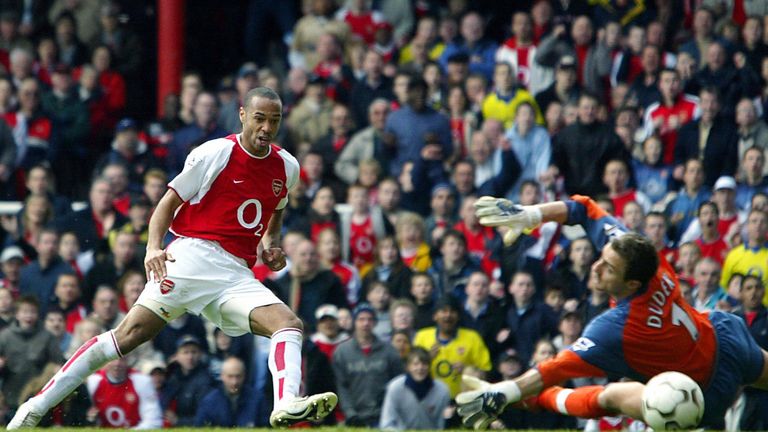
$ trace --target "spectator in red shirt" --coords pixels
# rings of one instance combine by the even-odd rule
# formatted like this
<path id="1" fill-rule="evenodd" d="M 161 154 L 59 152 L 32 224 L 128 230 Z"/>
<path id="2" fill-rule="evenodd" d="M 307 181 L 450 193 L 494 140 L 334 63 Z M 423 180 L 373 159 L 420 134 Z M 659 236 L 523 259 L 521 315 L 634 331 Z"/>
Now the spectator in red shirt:
<path id="1" fill-rule="evenodd" d="M 719 212 L 718 207 L 713 201 L 706 201 L 699 206 L 698 213 L 698 220 L 701 230 L 701 235 L 695 241 L 701 251 L 701 255 L 712 259 L 722 266 L 730 248 L 723 239 L 723 237 L 718 230 Z"/>
<path id="2" fill-rule="evenodd" d="M 83 319 L 87 317 L 88 313 L 81 301 L 81 295 L 80 282 L 75 274 L 71 273 L 64 273 L 59 276 L 54 289 L 54 299 L 50 308 L 61 310 L 64 315 L 66 332 L 70 334 L 74 334 L 75 325 Z"/>

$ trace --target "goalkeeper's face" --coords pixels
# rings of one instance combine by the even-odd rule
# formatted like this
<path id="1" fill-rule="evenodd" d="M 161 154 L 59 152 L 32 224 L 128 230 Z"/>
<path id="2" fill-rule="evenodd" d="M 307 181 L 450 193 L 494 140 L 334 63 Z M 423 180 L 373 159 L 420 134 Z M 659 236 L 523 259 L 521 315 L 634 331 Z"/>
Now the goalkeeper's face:
<path id="1" fill-rule="evenodd" d="M 592 265 L 589 283 L 589 288 L 606 292 L 611 296 L 623 298 L 628 288 L 625 280 L 626 262 L 609 244 L 604 247 L 600 258 Z"/>

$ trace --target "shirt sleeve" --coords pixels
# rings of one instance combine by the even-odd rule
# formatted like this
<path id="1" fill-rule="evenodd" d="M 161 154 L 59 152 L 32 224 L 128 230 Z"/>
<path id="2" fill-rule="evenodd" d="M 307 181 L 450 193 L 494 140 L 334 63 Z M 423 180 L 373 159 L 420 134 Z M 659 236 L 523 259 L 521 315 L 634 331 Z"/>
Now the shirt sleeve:
<path id="1" fill-rule="evenodd" d="M 291 154 L 284 150 L 280 150 L 280 154 L 283 158 L 285 164 L 286 174 L 286 187 L 289 193 L 296 184 L 298 182 L 300 170 L 300 166 L 297 160 Z M 288 203 L 288 197 L 287 195 L 276 205 L 276 210 L 280 210 L 286 207 Z"/>
<path id="2" fill-rule="evenodd" d="M 194 149 L 187 157 L 182 171 L 168 184 L 169 188 L 173 189 L 184 202 L 191 201 L 195 196 L 206 193 L 226 165 L 232 150 L 232 142 L 227 140 L 211 140 Z"/>
<path id="3" fill-rule="evenodd" d="M 568 209 L 568 217 L 565 225 L 581 225 L 585 230 L 590 240 L 598 251 L 602 249 L 611 239 L 619 237 L 628 232 L 628 230 L 622 223 L 599 207 L 597 203 L 587 196 L 573 195 L 571 199 L 565 202 Z"/>

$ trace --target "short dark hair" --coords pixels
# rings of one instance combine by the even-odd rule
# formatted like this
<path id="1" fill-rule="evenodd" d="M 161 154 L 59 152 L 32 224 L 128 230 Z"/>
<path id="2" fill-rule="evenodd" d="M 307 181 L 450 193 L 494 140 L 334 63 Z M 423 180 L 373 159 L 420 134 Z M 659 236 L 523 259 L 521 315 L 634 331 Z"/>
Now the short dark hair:
<path id="1" fill-rule="evenodd" d="M 635 233 L 628 233 L 611 241 L 611 245 L 613 249 L 625 262 L 625 270 L 624 281 L 637 280 L 645 287 L 658 271 L 659 261 L 658 254 L 650 240 L 645 237 Z"/>
<path id="2" fill-rule="evenodd" d="M 761 277 L 757 274 L 753 273 L 750 273 L 746 275 L 742 275 L 742 279 L 740 285 L 740 289 L 743 289 L 744 283 L 749 279 L 753 279 L 757 282 L 758 286 L 758 288 L 763 289 L 765 289 L 765 287 Z"/>
<path id="3" fill-rule="evenodd" d="M 697 212 L 697 216 L 699 216 L 700 215 L 703 208 L 708 206 L 712 208 L 715 213 L 716 216 L 719 216 L 719 210 L 717 206 L 714 202 L 710 201 L 703 201 L 698 207 Z"/>
<path id="4" fill-rule="evenodd" d="M 248 91 L 245 97 L 243 102 L 243 106 L 245 107 L 249 106 L 252 99 L 256 97 L 260 97 L 276 101 L 282 103 L 280 96 L 273 90 L 267 87 L 257 87 Z"/>
<path id="5" fill-rule="evenodd" d="M 414 360 L 418 360 L 422 362 L 427 364 L 431 364 L 431 357 L 428 351 L 421 347 L 413 347 L 409 353 L 407 357 L 407 364 Z"/>
<path id="6" fill-rule="evenodd" d="M 17 310 L 20 305 L 25 304 L 30 305 L 34 307 L 39 311 L 40 303 L 37 297 L 33 295 L 24 295 L 20 297 L 15 301 L 15 307 Z"/>

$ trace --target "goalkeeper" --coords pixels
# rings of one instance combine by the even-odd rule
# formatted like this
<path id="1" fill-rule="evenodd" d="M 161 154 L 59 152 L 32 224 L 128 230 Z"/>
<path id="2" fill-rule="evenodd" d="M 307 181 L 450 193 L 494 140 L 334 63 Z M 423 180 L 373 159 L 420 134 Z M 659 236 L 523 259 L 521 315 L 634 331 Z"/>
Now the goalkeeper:
<path id="1" fill-rule="evenodd" d="M 718 311 L 703 314 L 696 311 L 682 299 L 674 269 L 657 253 L 650 240 L 629 231 L 588 197 L 574 196 L 571 200 L 528 206 L 518 206 L 505 199 L 483 197 L 476 202 L 476 213 L 482 225 L 506 228 L 504 242 L 509 245 L 524 231 L 549 221 L 572 225 L 582 225 L 601 256 L 593 265 L 588 283 L 591 289 L 605 290 L 615 301 L 617 306 L 594 319 L 575 343 L 552 359 L 541 363 L 516 379 L 493 384 L 466 377 L 463 384 L 470 390 L 457 395 L 458 411 L 465 425 L 480 429 L 488 427 L 508 404 L 520 402 L 523 407 L 531 409 L 540 408 L 584 418 L 591 418 L 620 413 L 642 420 L 642 383 L 664 371 L 679 371 L 694 379 L 705 394 L 705 412 L 700 425 L 723 429 L 725 412 L 734 400 L 742 384 L 768 388 L 768 353 L 758 347 L 740 318 Z M 574 377 L 605 377 L 615 379 L 626 377 L 636 381 L 567 389 L 556 385 Z M 749 218 L 760 216 L 765 224 L 765 214 L 753 211 Z"/>

